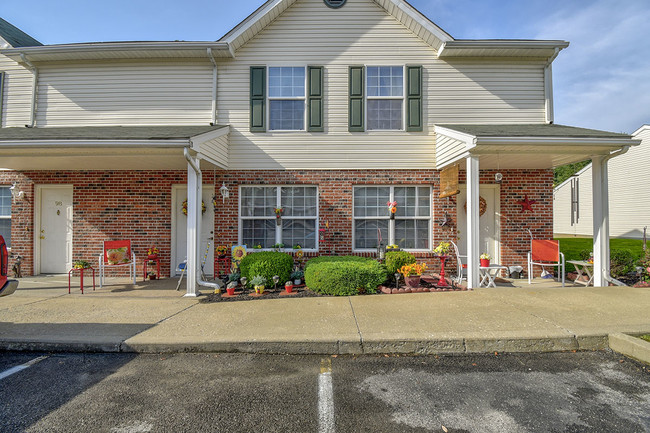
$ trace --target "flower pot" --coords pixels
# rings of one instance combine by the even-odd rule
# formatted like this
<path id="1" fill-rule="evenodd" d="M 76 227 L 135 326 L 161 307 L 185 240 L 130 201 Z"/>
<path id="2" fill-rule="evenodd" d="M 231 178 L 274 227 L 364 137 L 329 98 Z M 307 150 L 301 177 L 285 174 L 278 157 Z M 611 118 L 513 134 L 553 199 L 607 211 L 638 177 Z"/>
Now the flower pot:
<path id="1" fill-rule="evenodd" d="M 405 278 L 405 282 L 408 287 L 413 288 L 419 287 L 420 283 L 421 277 L 420 275 L 414 275 L 410 276 L 406 276 Z"/>
<path id="2" fill-rule="evenodd" d="M 264 292 L 265 288 L 264 284 L 259 286 L 255 286 L 255 292 L 259 294 L 262 294 Z"/>
<path id="3" fill-rule="evenodd" d="M 229 296 L 233 296 L 235 293 L 235 289 L 233 286 L 232 288 L 228 288 L 226 289 L 227 293 Z"/>
<path id="4" fill-rule="evenodd" d="M 294 281 L 294 285 L 300 285 L 302 281 L 301 279 L 295 279 Z"/>
<path id="5" fill-rule="evenodd" d="M 293 285 L 285 285 L 285 291 L 288 293 L 292 293 L 293 291 Z"/>
<path id="6" fill-rule="evenodd" d="M 147 258 L 149 260 L 154 260 L 158 258 L 158 255 L 156 254 L 151 254 L 153 255 L 148 255 Z"/>
<path id="7" fill-rule="evenodd" d="M 480 259 L 480 266 L 483 267 L 489 267 L 490 265 L 490 259 Z"/>
<path id="8" fill-rule="evenodd" d="M 149 279 L 152 280 L 156 280 L 157 278 L 157 276 L 155 275 L 149 275 Z"/>

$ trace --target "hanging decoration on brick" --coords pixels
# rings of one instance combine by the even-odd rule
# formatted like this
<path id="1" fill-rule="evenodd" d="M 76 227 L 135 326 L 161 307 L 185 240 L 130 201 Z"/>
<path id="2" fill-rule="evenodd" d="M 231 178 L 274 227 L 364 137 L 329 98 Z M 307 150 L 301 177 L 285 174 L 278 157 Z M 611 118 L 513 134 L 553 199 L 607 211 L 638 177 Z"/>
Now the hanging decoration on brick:
<path id="1" fill-rule="evenodd" d="M 522 209 L 521 208 L 521 213 L 528 211 L 534 213 L 532 206 L 534 204 L 538 202 L 535 200 L 529 200 L 527 195 L 526 194 L 524 200 L 517 201 L 517 204 L 521 205 Z"/>
<path id="2" fill-rule="evenodd" d="M 483 216 L 485 213 L 487 209 L 487 203 L 484 197 L 480 196 L 479 197 L 479 216 Z M 467 202 L 465 202 L 464 207 L 465 213 L 467 213 Z"/>

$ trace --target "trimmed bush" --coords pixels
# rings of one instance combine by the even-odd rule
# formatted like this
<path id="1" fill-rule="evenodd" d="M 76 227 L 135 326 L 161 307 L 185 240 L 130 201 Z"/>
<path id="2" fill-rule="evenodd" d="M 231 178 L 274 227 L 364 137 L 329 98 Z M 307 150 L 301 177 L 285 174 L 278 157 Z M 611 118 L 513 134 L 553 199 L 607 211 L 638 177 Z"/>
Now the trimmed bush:
<path id="1" fill-rule="evenodd" d="M 343 261 L 348 262 L 352 261 L 357 262 L 365 262 L 372 259 L 366 257 L 356 256 L 320 256 L 309 259 L 305 265 L 305 271 L 310 265 L 319 263 L 328 262 L 339 262 Z"/>
<path id="2" fill-rule="evenodd" d="M 360 293 L 376 293 L 377 287 L 386 280 L 387 274 L 385 266 L 372 259 L 355 257 L 351 260 L 338 259 L 334 260 L 325 260 L 311 264 L 305 270 L 305 283 L 312 290 L 319 293 L 338 296 L 356 295 Z"/>
<path id="3" fill-rule="evenodd" d="M 616 250 L 611 250 L 610 255 L 610 274 L 615 278 L 625 276 L 626 274 L 635 270 L 635 263 L 637 259 L 631 250 L 624 249 L 620 249 Z"/>
<path id="4" fill-rule="evenodd" d="M 390 276 L 396 273 L 405 265 L 416 263 L 416 259 L 411 253 L 404 251 L 399 251 L 395 252 L 386 252 L 385 265 Z"/>
<path id="5" fill-rule="evenodd" d="M 272 287 L 273 283 L 272 277 L 276 275 L 280 277 L 279 281 L 282 282 L 289 280 L 293 266 L 293 259 L 291 255 L 280 252 L 270 252 L 258 252 L 246 255 L 242 260 L 240 264 L 240 268 L 241 276 L 247 278 L 249 282 L 254 276 L 259 275 L 263 276 L 266 280 L 266 287 Z"/>

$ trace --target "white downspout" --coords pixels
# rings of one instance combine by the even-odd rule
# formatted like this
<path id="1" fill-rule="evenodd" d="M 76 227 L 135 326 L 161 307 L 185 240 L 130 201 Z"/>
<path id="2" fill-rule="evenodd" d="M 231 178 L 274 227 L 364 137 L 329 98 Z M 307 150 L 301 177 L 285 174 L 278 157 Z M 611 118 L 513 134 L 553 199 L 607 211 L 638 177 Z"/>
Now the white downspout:
<path id="1" fill-rule="evenodd" d="M 602 169 L 603 174 L 601 178 L 601 192 L 603 193 L 602 210 L 602 214 L 604 215 L 603 224 L 603 233 L 606 246 L 606 257 L 601 257 L 601 266 L 603 278 L 606 281 L 619 286 L 624 286 L 625 284 L 611 276 L 609 263 L 610 259 L 609 240 L 609 211 L 608 188 L 608 177 L 607 168 Z M 602 167 L 606 167 L 606 165 L 610 159 L 624 154 L 629 151 L 630 146 L 624 146 L 623 148 L 604 157 L 601 161 Z M 593 165 L 592 167 L 592 176 L 593 174 Z M 594 263 L 595 268 L 596 263 Z"/>
<path id="2" fill-rule="evenodd" d="M 39 70 L 32 63 L 28 61 L 25 55 L 21 52 L 20 56 L 23 62 L 31 69 L 33 76 L 33 82 L 31 100 L 30 120 L 28 125 L 24 125 L 30 128 L 34 127 L 35 123 L 35 119 L 37 102 L 37 94 L 39 75 Z"/>
<path id="3" fill-rule="evenodd" d="M 208 57 L 213 65 L 213 78 L 212 101 L 212 110 L 211 125 L 216 125 L 216 120 L 217 98 L 217 81 L 218 77 L 217 72 L 217 64 L 212 53 L 211 48 L 207 48 L 207 53 Z"/>
<path id="4" fill-rule="evenodd" d="M 544 68 L 544 83 L 545 103 L 545 107 L 546 123 L 550 124 L 554 123 L 553 91 L 552 82 L 552 63 L 558 55 L 560 51 L 560 49 L 556 47 L 553 55 L 549 59 L 546 64 Z"/>
<path id="5" fill-rule="evenodd" d="M 201 229 L 200 213 L 199 212 L 200 206 L 197 204 L 201 201 L 202 191 L 202 173 L 194 158 L 190 155 L 187 147 L 183 149 L 184 156 L 188 163 L 188 223 L 187 256 L 187 290 L 186 297 L 195 297 L 200 295 L 196 290 L 196 285 L 210 288 L 214 290 L 219 290 L 221 286 L 219 283 L 206 281 L 201 279 L 199 269 L 199 247 L 200 243 L 199 236 Z"/>

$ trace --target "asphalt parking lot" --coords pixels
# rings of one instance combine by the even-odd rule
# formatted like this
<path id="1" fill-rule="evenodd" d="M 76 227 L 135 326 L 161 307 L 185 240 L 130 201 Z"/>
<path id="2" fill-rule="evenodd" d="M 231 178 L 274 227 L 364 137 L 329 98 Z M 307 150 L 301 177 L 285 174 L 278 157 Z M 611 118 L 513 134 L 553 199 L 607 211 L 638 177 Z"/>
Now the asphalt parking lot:
<path id="1" fill-rule="evenodd" d="M 650 432 L 650 372 L 648 367 L 608 351 L 574 353 L 440 356 L 299 356 L 236 354 L 185 354 L 163 355 L 0 353 L 0 418 L 3 432 L 205 432 L 438 432 Z"/>

